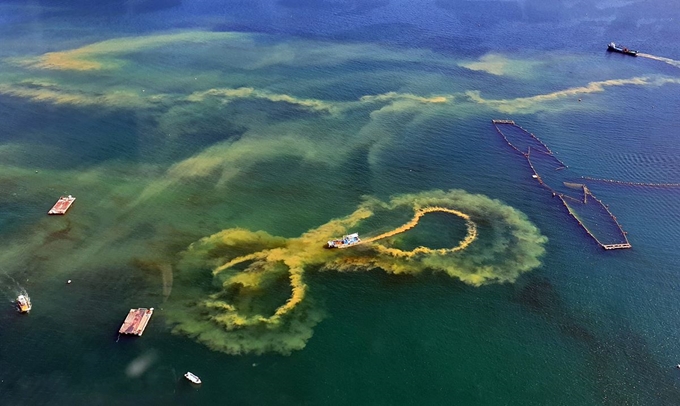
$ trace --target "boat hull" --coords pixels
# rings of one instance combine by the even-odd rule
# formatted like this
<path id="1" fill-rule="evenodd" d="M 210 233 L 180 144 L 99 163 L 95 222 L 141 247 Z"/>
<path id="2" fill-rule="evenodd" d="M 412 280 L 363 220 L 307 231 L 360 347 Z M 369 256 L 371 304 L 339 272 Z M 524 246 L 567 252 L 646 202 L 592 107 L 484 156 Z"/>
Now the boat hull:
<path id="1" fill-rule="evenodd" d="M 349 243 L 344 243 L 340 240 L 334 240 L 331 244 L 327 244 L 323 247 L 330 249 L 341 249 L 350 247 L 358 244 L 362 241 L 357 241 Z"/>
<path id="2" fill-rule="evenodd" d="M 638 52 L 638 51 L 628 49 L 628 48 L 617 46 L 612 43 L 608 45 L 608 49 L 606 49 L 610 52 L 615 52 L 620 53 L 631 56 L 637 56 Z"/>
<path id="3" fill-rule="evenodd" d="M 346 235 L 341 239 L 329 240 L 325 247 L 328 248 L 345 248 L 353 246 L 361 243 L 361 239 L 359 237 L 357 232 L 353 234 Z"/>
<path id="4" fill-rule="evenodd" d="M 200 378 L 194 374 L 190 372 L 188 372 L 184 374 L 184 377 L 193 384 L 196 385 L 200 385 L 202 382 Z"/>
<path id="5" fill-rule="evenodd" d="M 32 305 L 30 301 L 31 300 L 26 297 L 27 296 L 21 295 L 16 299 L 16 303 L 17 309 L 20 313 L 28 313 L 32 309 Z"/>

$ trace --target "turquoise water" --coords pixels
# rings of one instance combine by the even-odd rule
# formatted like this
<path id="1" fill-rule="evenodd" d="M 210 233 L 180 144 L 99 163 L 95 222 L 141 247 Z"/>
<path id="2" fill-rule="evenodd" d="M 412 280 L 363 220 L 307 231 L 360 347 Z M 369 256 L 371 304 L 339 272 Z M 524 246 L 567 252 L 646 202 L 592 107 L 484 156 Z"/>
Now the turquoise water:
<path id="1" fill-rule="evenodd" d="M 502 141 L 490 119 L 510 118 L 541 138 L 569 168 L 569 175 L 648 183 L 680 183 L 677 105 L 680 80 L 680 48 L 667 38 L 677 38 L 679 9 L 671 2 L 640 2 L 320 1 L 283 1 L 123 2 L 0 3 L 0 291 L 6 304 L 0 313 L 0 392 L 4 404 L 255 404 L 668 405 L 680 403 L 677 363 L 678 244 L 680 240 L 680 189 L 586 182 L 626 229 L 633 249 L 607 252 L 598 247 L 550 194 L 532 179 L 525 160 Z M 346 219 L 369 198 L 387 202 L 394 196 L 417 199 L 456 188 L 457 198 L 480 194 L 498 202 L 477 198 L 453 207 L 472 214 L 480 237 L 464 250 L 437 261 L 399 259 L 365 249 L 343 254 L 323 251 L 306 231 L 329 230 L 335 219 Z M 287 244 L 286 261 L 303 261 L 304 300 L 278 322 L 241 327 L 209 318 L 229 313 L 207 306 L 211 300 L 235 303 L 242 314 L 272 313 L 292 295 L 286 268 L 274 260 L 260 281 L 252 260 L 214 277 L 210 272 L 230 259 L 278 244 Z M 387 242 L 406 251 L 420 245 L 441 249 L 459 244 L 467 230 L 461 217 L 429 213 L 418 227 Z M 383 233 L 409 220 L 409 210 L 376 209 L 376 216 L 355 225 L 366 236 Z M 130 307 L 154 307 L 156 311 L 142 338 L 117 337 L 117 330 Z M 46 212 L 61 194 L 75 194 L 77 201 L 65 217 L 47 217 Z M 22 288 L 30 294 L 35 308 L 28 317 L 15 313 L 11 301 Z M 533 224 L 545 238 L 517 245 L 511 231 Z M 619 41 L 646 54 L 635 58 L 604 51 L 607 42 Z M 201 388 L 193 388 L 181 377 L 188 369 L 204 379 Z M 233 275 L 253 289 L 228 284 Z"/>

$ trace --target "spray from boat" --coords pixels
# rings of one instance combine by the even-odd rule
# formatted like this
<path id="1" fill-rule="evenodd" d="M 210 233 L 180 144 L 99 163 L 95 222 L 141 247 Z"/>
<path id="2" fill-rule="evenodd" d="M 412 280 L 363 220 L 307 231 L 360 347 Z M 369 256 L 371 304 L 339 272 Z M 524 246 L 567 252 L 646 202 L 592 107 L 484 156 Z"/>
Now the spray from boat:
<path id="1" fill-rule="evenodd" d="M 32 309 L 32 305 L 30 297 L 24 287 L 20 285 L 16 279 L 6 273 L 0 275 L 0 292 L 20 313 L 28 313 Z"/>

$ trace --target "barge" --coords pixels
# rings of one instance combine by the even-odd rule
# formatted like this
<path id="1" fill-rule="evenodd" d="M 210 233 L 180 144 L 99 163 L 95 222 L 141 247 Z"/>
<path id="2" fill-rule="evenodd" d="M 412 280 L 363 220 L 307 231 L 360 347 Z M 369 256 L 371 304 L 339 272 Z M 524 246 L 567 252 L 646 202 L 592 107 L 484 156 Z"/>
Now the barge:
<path id="1" fill-rule="evenodd" d="M 137 309 L 131 309 L 119 330 L 119 334 L 127 334 L 141 336 L 143 333 L 153 313 L 154 308 L 146 309 L 148 308 L 139 308 Z"/>
<path id="2" fill-rule="evenodd" d="M 359 244 L 361 240 L 358 235 L 358 233 L 352 233 L 354 234 L 349 234 L 342 237 L 342 239 L 337 239 L 328 241 L 326 248 L 345 248 Z"/>
<path id="3" fill-rule="evenodd" d="M 48 214 L 53 215 L 62 215 L 66 213 L 66 212 L 71 206 L 76 199 L 74 196 L 69 195 L 67 196 L 62 196 L 48 212 Z"/>
<path id="4" fill-rule="evenodd" d="M 608 48 L 607 50 L 611 52 L 616 52 L 632 56 L 637 56 L 638 52 L 639 51 L 627 49 L 628 48 L 617 45 L 613 42 L 612 42 L 608 44 Z"/>

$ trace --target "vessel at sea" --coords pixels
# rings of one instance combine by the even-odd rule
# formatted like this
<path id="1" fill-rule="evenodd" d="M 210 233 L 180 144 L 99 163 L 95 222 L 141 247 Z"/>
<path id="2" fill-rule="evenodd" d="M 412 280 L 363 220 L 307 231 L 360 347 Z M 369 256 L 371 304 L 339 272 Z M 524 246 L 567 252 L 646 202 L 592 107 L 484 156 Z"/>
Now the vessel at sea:
<path id="1" fill-rule="evenodd" d="M 639 51 L 627 49 L 628 48 L 617 45 L 613 42 L 612 42 L 608 44 L 608 51 L 615 52 L 623 53 L 624 54 L 633 56 L 637 56 L 638 52 Z"/>
<path id="2" fill-rule="evenodd" d="M 354 234 L 349 234 L 342 237 L 342 239 L 330 240 L 327 244 L 326 248 L 346 248 L 355 245 L 360 244 L 361 240 L 358 235 L 358 233 L 352 233 Z"/>
<path id="3" fill-rule="evenodd" d="M 184 377 L 192 383 L 198 385 L 200 385 L 202 382 L 200 378 L 196 375 L 191 372 L 186 372 L 184 375 Z"/>
<path id="4" fill-rule="evenodd" d="M 48 214 L 53 215 L 62 215 L 66 213 L 66 212 L 71 206 L 76 199 L 74 196 L 69 195 L 67 196 L 62 196 L 48 212 Z"/>
<path id="5" fill-rule="evenodd" d="M 20 313 L 27 313 L 32 309 L 32 305 L 30 299 L 27 295 L 22 295 L 24 294 L 17 296 L 16 302 L 17 308 Z"/>

